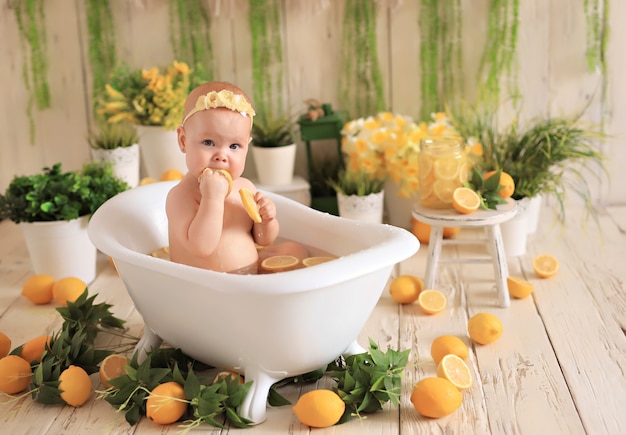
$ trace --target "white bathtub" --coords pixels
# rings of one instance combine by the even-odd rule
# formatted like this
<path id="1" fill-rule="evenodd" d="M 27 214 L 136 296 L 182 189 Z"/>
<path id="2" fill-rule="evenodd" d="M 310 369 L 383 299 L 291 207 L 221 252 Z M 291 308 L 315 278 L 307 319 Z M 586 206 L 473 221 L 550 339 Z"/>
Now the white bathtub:
<path id="1" fill-rule="evenodd" d="M 267 395 L 271 385 L 279 380 L 318 369 L 343 354 L 363 352 L 356 339 L 376 304 L 395 264 L 413 255 L 420 248 L 417 239 L 405 230 L 387 225 L 359 223 L 316 211 L 289 199 L 265 192 L 276 204 L 281 227 L 280 236 L 322 249 L 341 258 L 312 267 L 281 273 L 262 275 L 236 275 L 200 269 L 152 257 L 148 254 L 168 244 L 167 218 L 165 212 L 166 194 L 177 182 L 160 182 L 129 190 L 109 200 L 94 214 L 89 225 L 90 238 L 99 250 L 112 257 L 134 303 L 145 321 L 144 334 L 136 350 L 144 354 L 163 340 L 194 358 L 218 368 L 239 370 L 253 385 L 239 413 L 257 423 L 265 420 Z"/>

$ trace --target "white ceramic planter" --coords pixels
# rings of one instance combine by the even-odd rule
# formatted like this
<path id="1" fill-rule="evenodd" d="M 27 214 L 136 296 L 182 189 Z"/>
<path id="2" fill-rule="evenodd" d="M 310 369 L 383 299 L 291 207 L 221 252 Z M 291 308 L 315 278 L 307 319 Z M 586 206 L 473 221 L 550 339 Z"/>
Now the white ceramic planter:
<path id="1" fill-rule="evenodd" d="M 538 195 L 530 199 L 527 212 L 528 214 L 528 226 L 527 230 L 529 235 L 535 233 L 537 229 L 540 217 L 542 202 L 542 195 Z"/>
<path id="2" fill-rule="evenodd" d="M 345 195 L 337 193 L 339 216 L 345 218 L 363 222 L 382 223 L 384 206 L 384 190 L 380 192 L 364 196 L 350 195 Z"/>
<path id="3" fill-rule="evenodd" d="M 507 257 L 520 256 L 526 254 L 526 249 L 528 233 L 529 215 L 528 211 L 530 201 L 527 197 L 517 201 L 517 211 L 515 217 L 508 221 L 500 224 L 504 249 Z"/>
<path id="4" fill-rule="evenodd" d="M 411 230 L 411 223 L 412 209 L 415 202 L 419 200 L 419 196 L 418 192 L 408 198 L 399 195 L 399 186 L 390 180 L 387 180 L 384 189 L 386 193 L 384 200 L 387 213 L 387 220 L 389 224 L 409 230 Z"/>
<path id="5" fill-rule="evenodd" d="M 176 131 L 170 131 L 158 126 L 137 126 L 142 167 L 143 176 L 160 179 L 164 172 L 171 169 L 177 169 L 183 173 L 187 172 L 185 160 L 185 156 L 180 150 L 178 144 Z"/>
<path id="6" fill-rule="evenodd" d="M 91 149 L 92 160 L 100 162 L 108 162 L 112 164 L 114 175 L 127 183 L 131 187 L 135 187 L 139 184 L 140 170 L 140 156 L 138 144 L 134 144 L 129 147 L 122 147 L 111 149 Z"/>
<path id="7" fill-rule="evenodd" d="M 270 185 L 274 186 L 291 184 L 293 179 L 296 151 L 296 143 L 290 145 L 279 147 L 262 147 L 252 146 L 252 152 L 259 183 L 263 185 Z"/>
<path id="8" fill-rule="evenodd" d="M 85 216 L 69 221 L 63 221 L 20 223 L 34 271 L 38 274 L 48 274 L 58 279 L 66 277 L 78 277 L 88 284 L 95 279 L 96 271 L 96 263 L 97 249 L 90 240 L 87 232 L 89 216 Z"/>

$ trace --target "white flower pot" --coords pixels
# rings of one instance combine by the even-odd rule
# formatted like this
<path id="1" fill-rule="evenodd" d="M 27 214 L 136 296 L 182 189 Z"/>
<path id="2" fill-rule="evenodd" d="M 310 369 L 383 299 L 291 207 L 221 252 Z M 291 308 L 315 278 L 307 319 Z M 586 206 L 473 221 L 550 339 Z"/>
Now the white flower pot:
<path id="1" fill-rule="evenodd" d="M 363 222 L 382 223 L 383 218 L 384 200 L 384 191 L 364 196 L 350 195 L 345 195 L 337 193 L 339 216 L 341 217 Z"/>
<path id="2" fill-rule="evenodd" d="M 94 280 L 96 273 L 96 264 L 97 250 L 88 237 L 87 228 L 90 215 L 69 221 L 36 222 L 30 223 L 20 223 L 34 271 L 38 274 L 48 274 L 58 279 L 66 277 L 78 277 L 87 284 Z"/>
<path id="3" fill-rule="evenodd" d="M 140 170 L 140 165 L 139 144 L 134 144 L 129 147 L 122 147 L 111 149 L 91 149 L 92 160 L 100 162 L 109 162 L 112 164 L 114 175 L 127 183 L 131 187 L 135 187 L 139 184 Z"/>
<path id="4" fill-rule="evenodd" d="M 408 198 L 399 195 L 399 186 L 391 180 L 387 180 L 384 189 L 387 193 L 384 198 L 385 206 L 387 213 L 387 220 L 389 224 L 409 230 L 411 230 L 411 221 L 413 205 L 419 200 L 419 194 L 416 192 Z"/>
<path id="5" fill-rule="evenodd" d="M 500 225 L 505 253 L 507 257 L 519 256 L 524 255 L 526 251 L 528 232 L 529 216 L 528 211 L 530 200 L 527 198 L 522 198 L 521 200 L 517 200 L 517 211 L 515 216 L 510 220 L 505 222 Z"/>
<path id="6" fill-rule="evenodd" d="M 279 147 L 263 147 L 251 146 L 258 180 L 260 184 L 273 186 L 280 185 L 287 185 L 292 183 L 294 171 L 296 151 L 296 143 L 290 145 Z"/>
<path id="7" fill-rule="evenodd" d="M 528 207 L 528 234 L 534 234 L 537 229 L 540 217 L 542 202 L 542 195 L 538 195 L 530 199 Z"/>
<path id="8" fill-rule="evenodd" d="M 185 158 L 185 154 L 180 151 L 178 144 L 176 131 L 170 131 L 158 126 L 137 126 L 137 130 L 139 138 L 140 153 L 144 176 L 153 178 L 160 179 L 164 172 L 171 169 L 176 169 L 182 172 L 183 174 L 187 172 Z"/>

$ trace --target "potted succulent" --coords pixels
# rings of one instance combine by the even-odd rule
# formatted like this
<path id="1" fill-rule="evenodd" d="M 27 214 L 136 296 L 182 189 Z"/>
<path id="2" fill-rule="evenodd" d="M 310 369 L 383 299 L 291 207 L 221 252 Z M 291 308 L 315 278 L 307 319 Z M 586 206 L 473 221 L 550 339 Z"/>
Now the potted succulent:
<path id="1" fill-rule="evenodd" d="M 92 160 L 99 162 L 109 162 L 112 166 L 114 175 L 124 181 L 131 187 L 135 187 L 139 184 L 140 168 L 138 137 L 136 129 L 132 124 L 125 122 L 112 124 L 107 122 L 99 122 L 97 128 L 89 132 L 87 140 L 91 148 Z"/>
<path id="2" fill-rule="evenodd" d="M 202 73 L 191 68 L 184 62 L 173 61 L 171 65 L 162 68 L 154 67 L 147 69 L 132 69 L 123 62 L 113 70 L 109 81 L 96 100 L 96 113 L 110 123 L 129 122 L 136 125 L 139 138 L 139 144 L 145 176 L 158 179 L 169 169 L 176 169 L 184 173 L 186 169 L 184 156 L 180 151 L 177 144 L 176 128 L 182 121 L 185 101 L 190 91 L 205 80 Z"/>
<path id="3" fill-rule="evenodd" d="M 127 184 L 114 176 L 110 165 L 92 162 L 84 165 L 81 171 L 62 171 L 60 163 L 44 168 L 41 173 L 25 176 L 15 176 L 4 194 L 0 196 L 0 218 L 7 218 L 18 224 L 22 229 L 35 273 L 53 275 L 56 279 L 71 276 L 77 277 L 88 283 L 95 279 L 96 249 L 89 239 L 87 233 L 88 220 L 92 213 L 108 199 L 129 188 Z"/>
<path id="4" fill-rule="evenodd" d="M 336 181 L 332 179 L 328 182 L 335 191 L 337 195 L 338 208 L 339 216 L 364 222 L 382 223 L 384 206 L 384 190 L 385 180 L 373 177 L 368 173 L 359 169 L 355 170 L 343 169 L 339 171 Z"/>
<path id="5" fill-rule="evenodd" d="M 295 121 L 288 115 L 277 116 L 270 112 L 257 114 L 253 122 L 251 134 L 252 140 L 252 152 L 259 183 L 263 185 L 283 185 L 292 183 L 296 154 L 295 131 Z"/>

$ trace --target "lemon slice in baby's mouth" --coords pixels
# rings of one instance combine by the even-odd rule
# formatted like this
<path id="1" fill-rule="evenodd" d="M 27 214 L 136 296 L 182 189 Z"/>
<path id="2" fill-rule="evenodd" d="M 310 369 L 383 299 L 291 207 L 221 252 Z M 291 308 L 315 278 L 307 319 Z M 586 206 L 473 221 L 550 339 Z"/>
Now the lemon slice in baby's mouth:
<path id="1" fill-rule="evenodd" d="M 229 184 L 228 189 L 226 196 L 230 195 L 230 194 L 232 190 L 233 182 L 231 174 L 226 170 L 224 169 L 218 169 L 217 172 L 220 172 L 227 180 Z"/>
<path id="2" fill-rule="evenodd" d="M 226 170 L 224 169 L 214 169 L 207 167 L 206 167 L 198 178 L 198 182 L 200 182 L 200 180 L 203 174 L 207 171 L 212 170 L 210 171 L 215 171 L 220 173 L 225 177 L 228 182 L 228 190 L 226 196 L 230 195 L 233 186 L 233 182 L 231 174 Z"/>
<path id="3" fill-rule="evenodd" d="M 259 212 L 258 206 L 254 198 L 254 194 L 250 190 L 246 188 L 241 188 L 239 191 L 244 208 L 248 214 L 253 220 L 254 222 L 261 223 L 262 219 Z"/>

